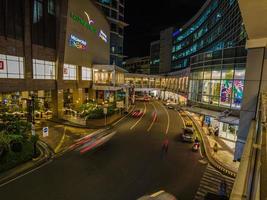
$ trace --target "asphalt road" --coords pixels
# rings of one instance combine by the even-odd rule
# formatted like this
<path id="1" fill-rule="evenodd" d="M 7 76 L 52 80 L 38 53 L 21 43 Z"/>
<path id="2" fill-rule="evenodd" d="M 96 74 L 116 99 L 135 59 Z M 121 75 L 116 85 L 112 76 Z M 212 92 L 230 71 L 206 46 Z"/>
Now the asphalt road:
<path id="1" fill-rule="evenodd" d="M 189 200 L 193 199 L 196 193 L 206 166 L 199 161 L 201 158 L 199 154 L 191 151 L 191 144 L 183 143 L 177 139 L 182 127 L 182 122 L 176 111 L 167 109 L 157 102 L 145 103 L 141 102 L 136 104 L 136 108 L 141 108 L 146 112 L 142 118 L 137 118 L 127 117 L 116 125 L 117 134 L 105 145 L 97 149 L 82 155 L 77 151 L 70 152 L 54 160 L 50 163 L 37 170 L 18 179 L 0 188 L 0 196 L 1 200 L 80 200 L 133 200 L 143 195 L 153 193 L 160 190 L 164 190 L 173 194 L 180 200 Z M 168 153 L 162 156 L 161 151 L 162 142 L 167 138 L 170 140 Z M 157 120 L 153 123 L 153 112 L 157 111 Z"/>

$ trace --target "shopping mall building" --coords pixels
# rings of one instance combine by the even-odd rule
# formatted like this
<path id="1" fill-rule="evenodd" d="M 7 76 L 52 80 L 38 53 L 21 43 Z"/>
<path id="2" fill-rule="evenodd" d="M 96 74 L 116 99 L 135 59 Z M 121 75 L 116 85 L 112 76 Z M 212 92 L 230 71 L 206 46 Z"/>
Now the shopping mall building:
<path id="1" fill-rule="evenodd" d="M 158 75 L 158 77 L 143 77 L 143 79 L 137 75 L 135 79 L 131 74 L 129 79 L 136 82 L 136 85 L 153 82 L 154 78 L 160 87 L 159 97 L 174 103 L 187 103 L 187 109 L 198 116 L 203 123 L 214 128 L 219 128 L 219 136 L 233 143 L 232 148 L 238 143 L 244 143 L 247 132 L 244 127 L 239 126 L 240 116 L 243 104 L 244 89 L 248 75 L 246 77 L 247 59 L 247 48 L 246 50 L 247 35 L 241 14 L 240 8 L 237 0 L 222 1 L 216 0 L 207 0 L 197 14 L 182 27 L 174 27 L 172 32 L 164 37 L 172 39 L 172 47 L 169 51 L 171 52 L 170 60 L 171 66 L 164 66 L 170 68 L 171 72 Z M 163 44 L 160 51 L 168 46 Z M 249 125 L 249 120 L 244 123 Z M 161 58 L 159 62 L 163 62 Z"/>
<path id="2" fill-rule="evenodd" d="M 115 100 L 111 96 L 121 89 L 117 86 L 124 83 L 123 70 L 117 66 L 110 65 L 110 25 L 105 16 L 94 1 L 80 0 L 78 4 L 76 0 L 50 0 L 44 1 L 36 0 L 28 1 L 1 1 L 0 6 L 0 12 L 2 16 L 0 20 L 0 102 L 8 105 L 15 110 L 26 110 L 26 100 L 34 94 L 38 98 L 42 105 L 47 110 L 52 110 L 54 115 L 60 117 L 63 113 L 64 107 L 78 106 L 89 99 L 94 99 L 100 102 L 106 99 Z M 101 89 L 96 87 L 101 85 Z"/>

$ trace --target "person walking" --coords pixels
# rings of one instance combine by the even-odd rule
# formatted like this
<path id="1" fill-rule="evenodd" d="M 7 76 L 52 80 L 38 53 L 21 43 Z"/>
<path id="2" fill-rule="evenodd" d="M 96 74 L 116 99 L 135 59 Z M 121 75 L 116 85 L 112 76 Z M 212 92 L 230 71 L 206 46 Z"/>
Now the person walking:
<path id="1" fill-rule="evenodd" d="M 169 140 L 167 139 L 166 138 L 163 142 L 162 147 L 162 152 L 163 152 L 167 153 L 168 151 L 169 144 Z"/>

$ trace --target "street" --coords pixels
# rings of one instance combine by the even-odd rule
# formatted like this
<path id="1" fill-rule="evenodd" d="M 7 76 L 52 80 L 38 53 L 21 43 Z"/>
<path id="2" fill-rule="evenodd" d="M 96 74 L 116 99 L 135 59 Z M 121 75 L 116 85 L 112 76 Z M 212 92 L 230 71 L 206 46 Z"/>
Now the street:
<path id="1" fill-rule="evenodd" d="M 179 133 L 181 133 L 183 123 L 177 111 L 165 108 L 160 102 L 152 101 L 147 103 L 141 102 L 137 103 L 135 109 L 143 109 L 144 115 L 139 118 L 126 117 L 122 120 L 113 128 L 117 133 L 107 144 L 95 150 L 82 154 L 77 150 L 69 152 L 60 157 L 55 159 L 50 163 L 0 188 L 0 197 L 4 200 L 22 199 L 33 200 L 107 200 L 133 200 L 146 194 L 150 194 L 160 190 L 164 190 L 174 195 L 179 199 L 185 200 L 189 200 L 193 199 L 198 189 L 203 174 L 207 165 L 200 162 L 201 158 L 199 153 L 191 151 L 191 144 L 179 142 Z M 163 141 L 168 138 L 169 140 L 169 147 L 167 153 L 161 154 L 161 148 Z M 153 113 L 157 112 L 157 119 L 153 121 Z"/>

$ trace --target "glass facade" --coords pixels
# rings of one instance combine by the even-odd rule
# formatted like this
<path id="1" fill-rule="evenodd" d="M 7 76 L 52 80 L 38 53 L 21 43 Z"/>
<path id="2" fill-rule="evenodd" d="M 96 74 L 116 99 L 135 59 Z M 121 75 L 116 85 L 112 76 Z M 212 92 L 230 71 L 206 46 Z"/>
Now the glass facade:
<path id="1" fill-rule="evenodd" d="M 0 54 L 0 78 L 8 78 L 23 79 L 24 77 L 24 61 L 23 57 L 19 57 L 15 56 L 7 55 Z"/>
<path id="2" fill-rule="evenodd" d="M 56 47 L 56 4 L 55 0 L 32 0 L 32 42 L 35 44 L 55 49 Z"/>
<path id="3" fill-rule="evenodd" d="M 84 67 L 82 67 L 82 80 L 92 80 L 92 68 Z"/>
<path id="4" fill-rule="evenodd" d="M 232 47 L 245 45 L 246 37 L 247 37 L 242 23 L 242 19 L 237 0 L 230 1 L 226 1 L 212 0 L 199 15 L 195 21 L 188 25 L 183 29 L 185 30 L 179 29 L 175 30 L 173 34 L 172 61 L 172 70 L 176 70 L 182 68 L 188 67 L 190 64 L 190 57 L 194 55 L 202 52 L 211 51 L 215 51 L 220 49 Z"/>
<path id="5" fill-rule="evenodd" d="M 77 80 L 77 66 L 68 64 L 64 64 L 63 75 L 63 80 Z"/>
<path id="6" fill-rule="evenodd" d="M 230 64 L 228 65 L 217 65 L 208 67 L 204 67 L 192 70 L 190 77 L 189 96 L 189 100 L 200 103 L 207 104 L 215 106 L 225 107 L 233 109 L 240 109 L 242 101 L 244 87 L 245 71 L 245 64 L 236 64 L 234 65 Z"/>
<path id="7" fill-rule="evenodd" d="M 48 61 L 42 60 L 33 59 L 33 78 L 36 79 L 55 79 L 55 62 Z"/>

